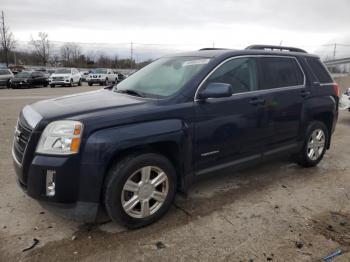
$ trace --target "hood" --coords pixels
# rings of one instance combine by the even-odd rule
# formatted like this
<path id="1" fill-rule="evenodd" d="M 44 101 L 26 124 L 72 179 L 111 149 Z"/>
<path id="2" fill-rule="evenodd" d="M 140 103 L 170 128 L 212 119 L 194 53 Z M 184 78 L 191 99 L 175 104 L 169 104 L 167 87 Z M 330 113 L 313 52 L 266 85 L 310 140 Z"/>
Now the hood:
<path id="1" fill-rule="evenodd" d="M 146 103 L 143 99 L 118 93 L 108 90 L 99 90 L 97 91 L 87 92 L 41 101 L 31 105 L 31 108 L 41 115 L 44 119 L 49 121 L 51 120 L 60 119 L 89 114 L 99 111 L 117 108 L 121 110 L 129 110 L 129 108 L 136 105 Z"/>

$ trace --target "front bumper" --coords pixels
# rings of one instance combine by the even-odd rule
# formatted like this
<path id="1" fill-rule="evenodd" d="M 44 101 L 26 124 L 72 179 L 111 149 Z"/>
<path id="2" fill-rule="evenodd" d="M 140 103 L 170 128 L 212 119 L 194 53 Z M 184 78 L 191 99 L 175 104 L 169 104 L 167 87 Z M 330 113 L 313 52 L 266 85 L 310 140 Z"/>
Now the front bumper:
<path id="1" fill-rule="evenodd" d="M 78 156 L 63 157 L 57 156 L 35 155 L 29 166 L 28 171 L 24 174 L 22 165 L 18 162 L 14 155 L 14 166 L 17 177 L 18 184 L 27 195 L 39 201 L 42 206 L 56 214 L 63 217 L 83 222 L 92 222 L 96 221 L 100 205 L 99 202 L 93 202 L 79 199 L 79 160 Z M 55 196 L 47 196 L 46 191 L 46 179 L 48 170 L 55 172 Z"/>
<path id="2" fill-rule="evenodd" d="M 50 86 L 51 84 L 58 85 L 66 85 L 70 84 L 70 80 L 68 79 L 64 80 L 53 80 L 49 81 Z"/>
<path id="3" fill-rule="evenodd" d="M 0 86 L 7 86 L 9 81 L 8 79 L 0 79 Z"/>
<path id="4" fill-rule="evenodd" d="M 91 83 L 104 83 L 105 81 L 105 79 L 97 78 L 92 78 L 88 79 L 88 82 Z"/>
<path id="5" fill-rule="evenodd" d="M 18 88 L 23 87 L 29 87 L 31 85 L 30 82 L 26 82 L 23 81 L 19 82 L 11 82 L 11 87 L 16 87 Z"/>

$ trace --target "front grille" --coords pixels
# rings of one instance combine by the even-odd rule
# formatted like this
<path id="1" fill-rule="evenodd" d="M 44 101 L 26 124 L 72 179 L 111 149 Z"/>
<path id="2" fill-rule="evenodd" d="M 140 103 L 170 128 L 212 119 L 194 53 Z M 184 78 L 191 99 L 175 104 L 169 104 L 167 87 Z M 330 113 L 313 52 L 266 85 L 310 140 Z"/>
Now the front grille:
<path id="1" fill-rule="evenodd" d="M 22 164 L 23 159 L 25 152 L 32 130 L 27 127 L 25 127 L 23 123 L 22 124 L 20 120 L 18 120 L 15 133 L 13 147 L 14 156 L 15 156 L 18 162 Z"/>
<path id="2" fill-rule="evenodd" d="M 64 77 L 53 77 L 53 80 L 64 80 Z"/>

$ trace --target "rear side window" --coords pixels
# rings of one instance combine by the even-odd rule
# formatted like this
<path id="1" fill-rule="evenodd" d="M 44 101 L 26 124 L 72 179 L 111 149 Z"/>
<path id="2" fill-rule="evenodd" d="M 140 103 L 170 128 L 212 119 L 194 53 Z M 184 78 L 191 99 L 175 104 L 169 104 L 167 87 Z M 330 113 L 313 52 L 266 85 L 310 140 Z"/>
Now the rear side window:
<path id="1" fill-rule="evenodd" d="M 255 58 L 236 58 L 238 59 L 233 59 L 225 63 L 221 66 L 207 79 L 206 84 L 214 82 L 231 84 L 233 89 L 233 93 L 237 94 L 238 93 L 242 93 L 257 90 L 257 75 L 256 62 Z"/>
<path id="2" fill-rule="evenodd" d="M 261 59 L 261 83 L 259 89 L 271 89 L 285 87 L 304 85 L 304 76 L 296 60 L 296 59 L 288 57 L 265 57 Z"/>
<path id="3" fill-rule="evenodd" d="M 306 59 L 312 70 L 314 74 L 318 80 L 321 84 L 328 83 L 333 83 L 333 80 L 328 72 L 322 63 L 318 58 L 306 58 Z"/>

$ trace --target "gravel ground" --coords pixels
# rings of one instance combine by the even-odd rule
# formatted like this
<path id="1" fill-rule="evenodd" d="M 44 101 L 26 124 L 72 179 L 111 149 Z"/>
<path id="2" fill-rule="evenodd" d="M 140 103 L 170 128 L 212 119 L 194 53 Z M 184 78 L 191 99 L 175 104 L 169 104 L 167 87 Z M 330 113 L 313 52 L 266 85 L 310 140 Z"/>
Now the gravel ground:
<path id="1" fill-rule="evenodd" d="M 321 261 L 322 257 L 339 248 L 344 253 L 333 261 L 350 261 L 350 186 L 349 162 L 350 135 L 349 131 L 350 113 L 346 111 L 341 112 L 331 148 L 318 167 L 307 169 L 301 168 L 286 159 L 276 160 L 235 173 L 226 170 L 193 186 L 187 196 L 179 195 L 169 213 L 157 223 L 145 228 L 131 231 L 109 222 L 93 225 L 84 225 L 52 215 L 23 193 L 16 184 L 11 157 L 11 146 L 14 127 L 20 110 L 23 106 L 41 99 L 96 89 L 84 85 L 83 87 L 65 88 L 47 88 L 24 90 L 0 90 L 0 261 L 192 261 Z M 31 250 L 23 251 L 34 243 L 35 239 L 40 242 Z"/>

